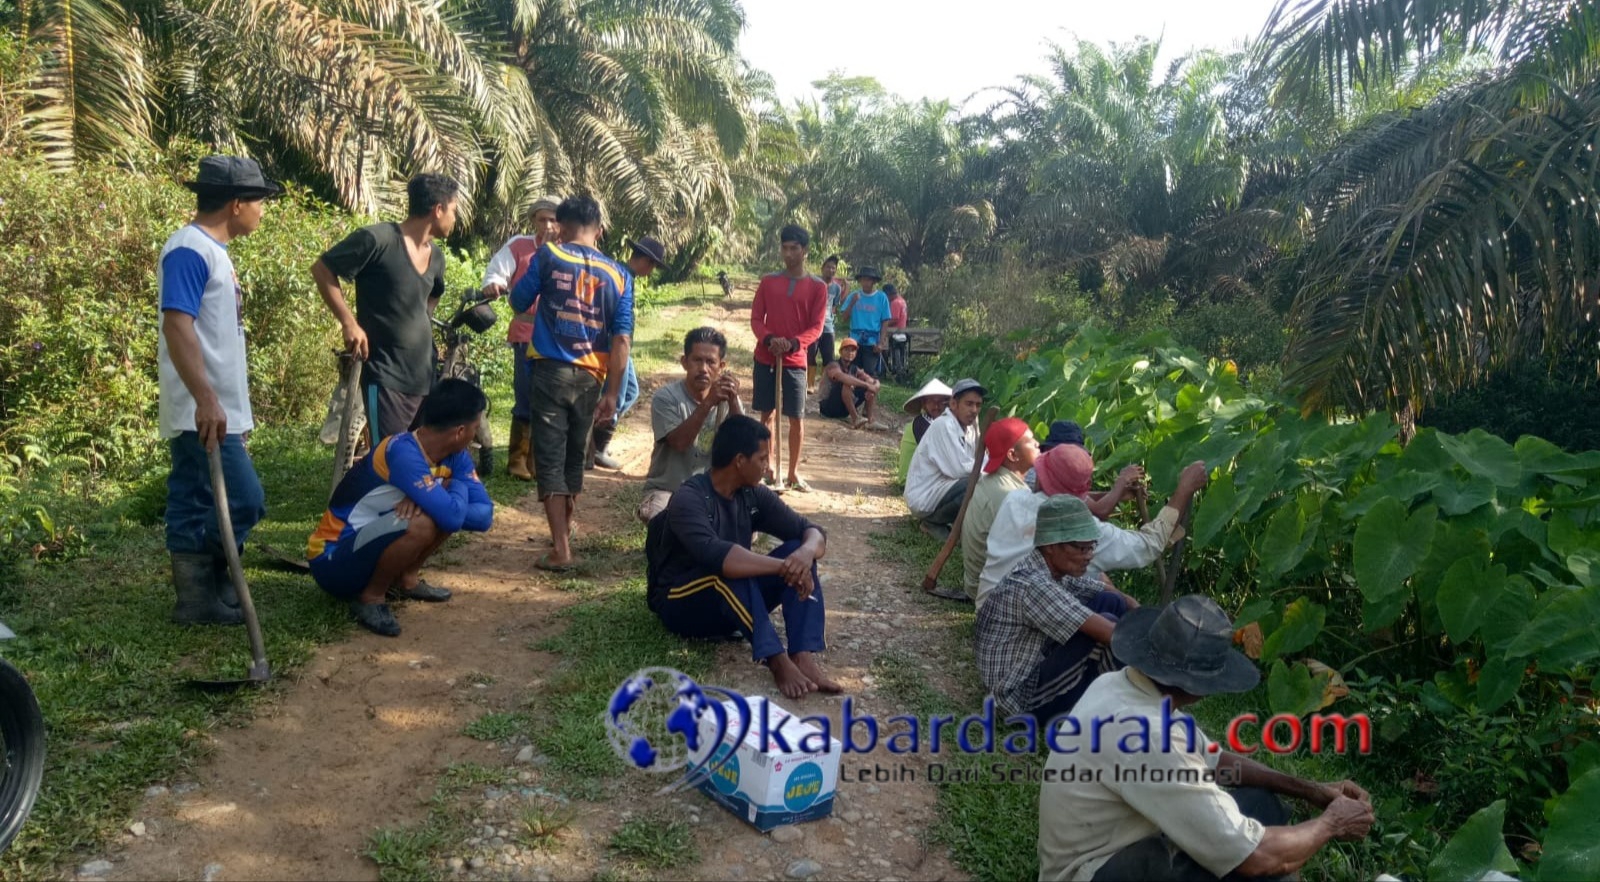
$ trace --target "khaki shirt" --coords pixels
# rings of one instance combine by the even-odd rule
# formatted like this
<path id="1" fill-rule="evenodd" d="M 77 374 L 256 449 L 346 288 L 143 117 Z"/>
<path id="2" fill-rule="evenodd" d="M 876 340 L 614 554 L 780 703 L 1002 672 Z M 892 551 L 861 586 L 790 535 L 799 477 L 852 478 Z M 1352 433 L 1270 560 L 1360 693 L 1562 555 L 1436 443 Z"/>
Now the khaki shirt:
<path id="1" fill-rule="evenodd" d="M 1041 882 L 1088 880 L 1113 854 L 1143 839 L 1163 834 L 1204 868 L 1220 877 L 1237 868 L 1256 848 L 1266 832 L 1263 824 L 1242 814 L 1234 801 L 1213 778 L 1221 750 L 1194 724 L 1191 746 L 1187 713 L 1171 710 L 1171 751 L 1162 751 L 1162 696 L 1155 684 L 1136 669 L 1128 668 L 1096 678 L 1071 712 L 1079 726 L 1075 736 L 1069 725 L 1057 734 L 1056 746 L 1076 753 L 1051 752 L 1041 793 L 1038 849 Z M 1142 730 L 1137 718 L 1148 720 L 1148 749 L 1138 753 L 1118 749 L 1127 735 Z M 1099 728 L 1099 752 L 1090 751 L 1096 719 L 1114 719 Z"/>
<path id="2" fill-rule="evenodd" d="M 1027 489 L 1022 477 L 1010 469 L 1002 467 L 992 474 L 983 476 L 976 484 L 963 522 L 962 547 L 964 570 L 963 586 L 969 597 L 976 598 L 980 575 L 985 565 L 991 529 L 1000 506 L 1011 491 Z"/>

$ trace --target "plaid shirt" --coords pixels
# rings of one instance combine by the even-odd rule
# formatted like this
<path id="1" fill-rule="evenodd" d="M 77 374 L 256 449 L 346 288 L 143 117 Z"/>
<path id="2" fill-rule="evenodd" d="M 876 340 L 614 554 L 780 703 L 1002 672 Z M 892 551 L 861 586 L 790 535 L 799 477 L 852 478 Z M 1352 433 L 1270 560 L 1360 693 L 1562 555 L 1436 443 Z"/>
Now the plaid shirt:
<path id="1" fill-rule="evenodd" d="M 1035 549 L 988 595 L 976 618 L 976 657 L 982 680 L 995 699 L 998 711 L 1011 715 L 1026 713 L 1034 704 L 1037 670 L 1048 649 L 1067 642 L 1094 613 L 1084 604 L 1105 588 L 1100 580 L 1067 576 L 1055 580 L 1041 554 Z"/>

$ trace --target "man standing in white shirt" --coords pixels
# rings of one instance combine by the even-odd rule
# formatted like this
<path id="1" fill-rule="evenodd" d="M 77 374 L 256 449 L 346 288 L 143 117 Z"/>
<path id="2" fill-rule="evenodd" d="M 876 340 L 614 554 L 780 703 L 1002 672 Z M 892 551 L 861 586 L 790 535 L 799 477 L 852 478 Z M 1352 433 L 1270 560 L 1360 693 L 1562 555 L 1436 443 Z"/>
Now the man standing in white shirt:
<path id="1" fill-rule="evenodd" d="M 280 186 L 265 177 L 254 159 L 218 155 L 201 160 L 197 179 L 184 185 L 198 196 L 194 220 L 171 236 L 162 250 L 156 275 L 161 316 L 158 351 L 160 435 L 168 441 L 172 459 L 166 513 L 166 537 L 177 600 L 171 619 L 178 624 L 240 624 L 244 620 L 228 573 L 208 464 L 209 451 L 220 450 L 234 537 L 240 550 L 251 529 L 265 514 L 264 493 L 245 446 L 245 436 L 254 428 L 249 393 L 241 292 L 227 246 L 233 240 L 253 233 L 262 221 L 265 200 L 282 192 Z"/>
<path id="2" fill-rule="evenodd" d="M 1033 465 L 1038 492 L 1026 489 L 1013 491 L 1002 503 L 988 534 L 987 555 L 977 586 L 976 603 L 981 607 L 987 596 L 1032 550 L 1034 522 L 1041 505 L 1048 496 L 1063 495 L 1086 497 L 1094 462 L 1085 449 L 1075 444 L 1062 444 L 1040 455 Z M 1208 481 L 1205 463 L 1195 462 L 1185 468 L 1170 499 L 1158 514 L 1137 530 L 1130 530 L 1099 520 L 1100 535 L 1089 571 L 1091 578 L 1110 571 L 1140 569 L 1152 564 L 1169 545 L 1183 535 L 1178 525 L 1195 495 Z"/>
<path id="3" fill-rule="evenodd" d="M 942 542 L 947 538 L 965 496 L 967 483 L 977 451 L 978 434 L 977 422 L 986 391 L 975 379 L 959 380 L 953 387 L 949 409 L 931 424 L 913 456 L 907 474 L 904 498 L 909 509 L 921 521 L 922 530 Z"/>
<path id="4" fill-rule="evenodd" d="M 1255 664 L 1232 647 L 1233 624 L 1212 600 L 1191 594 L 1161 608 L 1135 608 L 1124 613 L 1110 636 L 1110 650 L 1127 668 L 1095 678 L 1072 710 L 1079 727 L 1055 730 L 1039 803 L 1038 853 L 1041 882 L 1141 880 L 1193 880 L 1290 877 L 1332 839 L 1358 840 L 1366 836 L 1375 818 L 1369 795 L 1353 781 L 1321 783 L 1288 775 L 1226 750 L 1210 740 L 1183 709 L 1210 695 L 1247 692 L 1260 681 Z M 1280 796 L 1295 797 L 1322 811 L 1319 816 L 1293 826 Z"/>
<path id="5" fill-rule="evenodd" d="M 531 362 L 523 356 L 532 339 L 535 307 L 514 315 L 508 325 L 507 342 L 513 353 L 513 401 L 507 470 L 512 477 L 525 481 L 533 480 L 530 435 Z M 559 241 L 559 225 L 555 218 L 560 199 L 546 195 L 532 205 L 533 235 L 513 235 L 492 257 L 486 267 L 481 287 L 483 294 L 496 298 L 504 296 L 520 281 L 536 253 L 546 242 Z"/>

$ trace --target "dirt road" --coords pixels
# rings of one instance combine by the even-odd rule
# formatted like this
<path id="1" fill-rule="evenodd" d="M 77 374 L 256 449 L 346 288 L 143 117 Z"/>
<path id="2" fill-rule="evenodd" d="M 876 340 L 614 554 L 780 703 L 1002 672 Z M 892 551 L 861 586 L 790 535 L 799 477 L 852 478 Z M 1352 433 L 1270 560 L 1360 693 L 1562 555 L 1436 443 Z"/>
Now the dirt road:
<path id="1" fill-rule="evenodd" d="M 626 779 L 594 802 L 550 793 L 536 755 L 519 740 L 478 740 L 462 733 L 488 711 L 523 709 L 561 657 L 529 648 L 567 625 L 554 614 L 578 599 L 561 578 L 532 568 L 549 543 L 531 493 L 514 506 L 501 506 L 491 533 L 449 550 L 427 576 L 457 592 L 450 604 L 407 606 L 398 614 L 405 632 L 393 640 L 364 633 L 321 651 L 248 726 L 210 733 L 213 751 L 191 780 L 151 789 L 129 832 L 91 872 L 104 879 L 376 879 L 380 867 L 367 855 L 375 829 L 423 831 L 389 844 L 426 850 L 413 872 L 445 878 L 573 879 L 647 877 L 726 879 L 762 878 L 960 879 L 943 848 L 927 841 L 938 785 L 925 783 L 856 783 L 856 769 L 903 766 L 900 756 L 847 754 L 834 817 L 774 835 L 759 834 L 697 793 L 651 797 L 659 781 Z M 787 495 L 792 505 L 830 529 L 829 553 L 823 569 L 829 604 L 827 668 L 864 709 L 880 715 L 902 712 L 872 673 L 888 659 L 936 679 L 949 660 L 935 657 L 950 615 L 908 590 L 920 577 L 875 557 L 867 537 L 906 513 L 889 486 L 889 456 L 899 432 L 857 432 L 812 416 L 803 471 L 815 492 Z M 642 376 L 645 399 L 613 443 L 625 466 L 621 473 L 591 472 L 580 512 L 580 551 L 613 533 L 640 531 L 630 516 L 649 457 L 648 396 L 675 374 Z M 646 870 L 615 852 L 617 830 L 647 811 L 683 819 L 691 825 L 693 852 L 687 860 Z M 718 647 L 712 683 L 752 694 L 775 695 L 764 669 L 751 665 L 746 647 Z M 690 310 L 749 348 L 746 303 L 664 309 L 650 321 L 669 324 Z M 544 847 L 522 847 L 508 824 L 528 821 L 530 800 L 569 806 Z M 441 777 L 463 769 L 498 770 L 494 783 L 455 781 L 449 805 L 441 808 Z M 815 696 L 793 704 L 799 712 L 838 715 L 840 698 Z M 428 819 L 448 816 L 460 823 L 435 830 Z M 733 368 L 748 379 L 748 355 Z"/>

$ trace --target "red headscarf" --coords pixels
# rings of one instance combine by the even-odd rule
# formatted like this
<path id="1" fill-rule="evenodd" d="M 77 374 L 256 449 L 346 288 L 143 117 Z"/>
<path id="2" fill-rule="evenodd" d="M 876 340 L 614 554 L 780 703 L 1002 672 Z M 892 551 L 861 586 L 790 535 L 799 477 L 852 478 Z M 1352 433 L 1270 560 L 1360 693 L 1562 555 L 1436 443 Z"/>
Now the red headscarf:
<path id="1" fill-rule="evenodd" d="M 1040 455 L 1035 464 L 1035 472 L 1039 487 L 1045 494 L 1051 496 L 1065 494 L 1085 498 L 1089 493 L 1094 466 L 1093 459 L 1085 448 L 1072 444 L 1062 444 Z"/>

